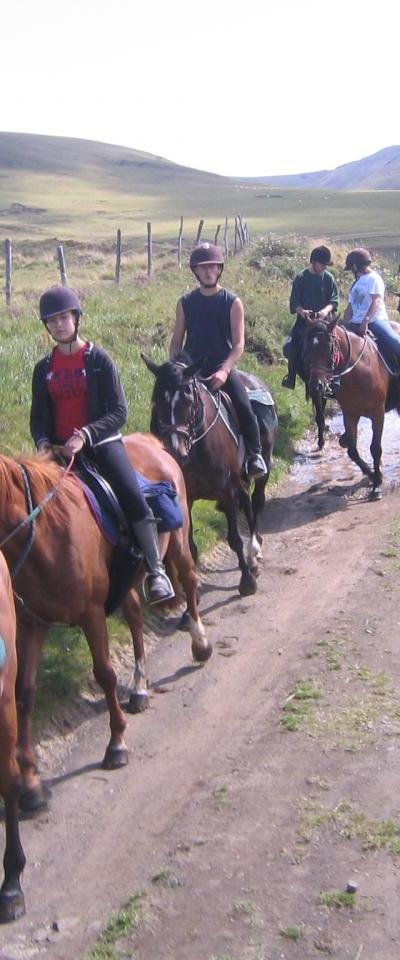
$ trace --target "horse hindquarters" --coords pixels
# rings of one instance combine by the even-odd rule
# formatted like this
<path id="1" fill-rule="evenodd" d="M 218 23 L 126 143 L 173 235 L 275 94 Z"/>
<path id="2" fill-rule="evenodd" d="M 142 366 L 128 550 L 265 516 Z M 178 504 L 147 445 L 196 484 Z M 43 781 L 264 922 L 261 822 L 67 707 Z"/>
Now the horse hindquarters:
<path id="1" fill-rule="evenodd" d="M 20 777 L 16 754 L 17 748 L 17 717 L 15 697 L 15 686 L 17 667 L 16 659 L 15 614 L 9 577 L 5 563 L 0 555 L 0 631 L 2 666 L 0 677 L 1 690 L 0 697 L 0 793 L 4 800 L 5 808 L 6 847 L 3 861 L 4 869 L 4 879 L 0 892 L 0 922 L 8 922 L 19 918 L 25 911 L 24 897 L 20 885 L 20 877 L 25 865 L 25 858 L 19 835 L 18 810 L 18 798 L 20 787 Z"/>

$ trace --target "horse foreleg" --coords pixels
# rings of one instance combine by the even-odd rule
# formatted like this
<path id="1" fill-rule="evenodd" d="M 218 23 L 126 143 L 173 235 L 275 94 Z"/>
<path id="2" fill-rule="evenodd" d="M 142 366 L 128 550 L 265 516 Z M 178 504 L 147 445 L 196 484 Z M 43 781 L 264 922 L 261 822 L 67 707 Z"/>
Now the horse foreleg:
<path id="1" fill-rule="evenodd" d="M 198 579 L 189 544 L 189 538 L 186 534 L 184 527 L 172 532 L 168 550 L 168 554 L 176 568 L 180 582 L 186 595 L 187 609 L 186 613 L 192 642 L 191 647 L 193 658 L 199 662 L 204 662 L 211 656 L 212 647 L 206 635 L 205 629 L 199 614 L 198 591 Z"/>
<path id="2" fill-rule="evenodd" d="M 371 494 L 371 499 L 377 500 L 381 499 L 382 495 L 381 487 L 383 479 L 381 469 L 381 464 L 382 450 L 381 441 L 384 423 L 384 410 L 383 410 L 372 419 L 372 441 L 370 446 L 370 450 L 374 465 L 373 488 Z"/>
<path id="3" fill-rule="evenodd" d="M 0 792 L 4 800 L 6 843 L 3 862 L 4 868 L 4 879 L 0 892 L 0 923 L 5 923 L 17 919 L 25 913 L 24 897 L 20 883 L 20 877 L 25 865 L 25 857 L 20 840 L 18 816 L 18 801 L 20 790 L 20 776 L 16 757 L 17 721 L 14 697 L 14 682 L 11 697 L 6 699 L 5 692 L 0 702 L 0 749 L 1 763 Z"/>
<path id="4" fill-rule="evenodd" d="M 36 696 L 37 672 L 44 642 L 47 631 L 46 627 L 29 626 L 24 622 L 19 622 L 17 635 L 18 669 L 16 688 L 16 694 L 18 717 L 18 755 L 22 781 L 19 803 L 22 810 L 32 813 L 47 807 L 46 795 L 39 776 L 36 754 L 33 746 L 32 727 L 32 717 Z"/>
<path id="5" fill-rule="evenodd" d="M 325 411 L 326 401 L 320 393 L 316 392 L 313 396 L 313 401 L 315 413 L 315 418 L 318 430 L 318 447 L 321 452 L 325 443 L 325 417 L 324 413 Z"/>
<path id="6" fill-rule="evenodd" d="M 107 626 L 104 612 L 101 607 L 89 612 L 80 624 L 86 636 L 92 655 L 94 677 L 104 691 L 109 710 L 111 737 L 101 766 L 106 769 L 115 769 L 128 764 L 128 753 L 123 734 L 127 724 L 119 704 L 117 696 L 117 681 L 116 674 L 110 659 Z"/>
<path id="7" fill-rule="evenodd" d="M 227 541 L 230 547 L 237 555 L 239 565 L 242 575 L 239 587 L 239 592 L 241 596 L 246 596 L 254 594 L 257 590 L 257 584 L 256 579 L 250 568 L 249 564 L 244 555 L 244 548 L 243 541 L 238 528 L 238 503 L 237 496 L 233 494 L 220 502 L 227 520 L 228 529 L 227 534 Z"/>
<path id="8" fill-rule="evenodd" d="M 357 430 L 359 417 L 351 416 L 347 413 L 344 417 L 344 423 L 347 442 L 347 452 L 350 459 L 359 467 L 363 474 L 367 476 L 370 480 L 374 481 L 374 473 L 365 461 L 359 455 L 357 447 Z"/>
<path id="9" fill-rule="evenodd" d="M 122 609 L 129 626 L 132 638 L 134 654 L 135 664 L 128 708 L 129 713 L 135 714 L 143 711 L 148 708 L 149 702 L 145 664 L 145 650 L 143 632 L 143 610 L 138 595 L 135 590 L 131 590 L 122 604 Z"/>

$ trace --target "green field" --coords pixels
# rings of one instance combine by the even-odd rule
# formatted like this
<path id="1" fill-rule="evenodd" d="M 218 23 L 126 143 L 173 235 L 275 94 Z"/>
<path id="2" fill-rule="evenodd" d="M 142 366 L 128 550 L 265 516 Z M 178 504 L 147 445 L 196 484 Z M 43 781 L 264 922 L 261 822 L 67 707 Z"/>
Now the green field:
<path id="1" fill-rule="evenodd" d="M 229 218 L 232 244 L 233 217 L 238 213 L 242 214 L 254 236 L 270 232 L 316 238 L 322 237 L 344 242 L 360 240 L 378 250 L 400 256 L 400 191 L 323 191 L 274 188 L 233 178 L 227 178 L 179 166 L 155 156 L 121 147 L 73 139 L 2 133 L 0 137 L 0 238 L 11 237 L 26 250 L 32 251 L 35 240 L 39 251 L 45 240 L 70 240 L 98 245 L 115 237 L 117 228 L 121 229 L 128 248 L 140 251 L 146 239 L 146 220 L 152 220 L 155 241 L 176 243 L 180 217 L 184 215 L 184 238 L 187 244 L 193 243 L 200 217 L 205 219 L 204 235 L 212 237 L 218 224 Z"/>

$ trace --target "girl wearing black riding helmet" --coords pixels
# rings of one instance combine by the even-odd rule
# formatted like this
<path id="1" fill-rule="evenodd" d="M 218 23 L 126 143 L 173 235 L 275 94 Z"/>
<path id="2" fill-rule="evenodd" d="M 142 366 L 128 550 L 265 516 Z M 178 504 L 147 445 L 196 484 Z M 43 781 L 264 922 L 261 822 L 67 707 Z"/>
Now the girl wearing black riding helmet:
<path id="1" fill-rule="evenodd" d="M 221 249 L 214 244 L 205 242 L 195 247 L 190 255 L 190 267 L 199 283 L 199 287 L 183 295 L 177 302 L 175 327 L 170 345 L 170 356 L 172 360 L 183 347 L 193 361 L 202 361 L 200 373 L 212 390 L 222 389 L 229 394 L 238 417 L 239 423 L 248 452 L 247 469 L 249 477 L 253 479 L 266 475 L 267 469 L 262 456 L 259 427 L 239 373 L 235 369 L 235 365 L 244 351 L 245 339 L 244 308 L 240 297 L 218 284 L 225 264 Z"/>
<path id="2" fill-rule="evenodd" d="M 38 449 L 43 451 L 50 450 L 53 444 L 61 445 L 67 458 L 84 451 L 85 456 L 111 484 L 130 525 L 135 540 L 142 550 L 148 571 L 149 603 L 163 602 L 174 597 L 174 591 L 161 562 L 155 519 L 143 495 L 135 472 L 125 451 L 120 430 L 127 420 L 126 401 L 116 366 L 106 351 L 80 337 L 79 326 L 82 312 L 79 299 L 74 290 L 66 286 L 53 286 L 40 297 L 40 317 L 56 344 L 53 350 L 37 363 L 33 372 L 30 426 L 32 436 Z"/>

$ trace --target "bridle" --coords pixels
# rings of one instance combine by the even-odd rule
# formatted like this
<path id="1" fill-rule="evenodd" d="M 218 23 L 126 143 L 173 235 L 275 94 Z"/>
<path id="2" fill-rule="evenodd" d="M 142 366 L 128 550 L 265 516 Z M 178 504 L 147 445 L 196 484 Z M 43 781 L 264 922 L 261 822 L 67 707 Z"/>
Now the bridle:
<path id="1" fill-rule="evenodd" d="M 0 543 L 0 550 L 21 530 L 30 525 L 28 537 L 16 562 L 10 570 L 11 580 L 15 579 L 21 570 L 33 546 L 36 530 L 36 519 L 49 503 L 53 500 L 73 466 L 75 456 L 72 456 L 69 462 L 63 470 L 60 480 L 54 485 L 38 505 L 34 506 L 30 479 L 28 469 L 20 462 L 18 466 L 22 474 L 26 504 L 28 514 Z M 15 601 L 22 610 L 37 622 L 47 626 L 50 625 L 30 610 L 21 596 L 13 589 Z"/>
<path id="2" fill-rule="evenodd" d="M 209 425 L 205 428 L 205 403 L 202 394 L 209 394 L 208 388 L 202 381 L 193 376 L 187 382 L 192 384 L 192 400 L 190 408 L 190 415 L 187 424 L 172 424 L 158 420 L 158 429 L 161 436 L 167 435 L 170 436 L 176 435 L 183 438 L 186 446 L 187 454 L 189 454 L 192 447 L 203 439 L 211 430 L 214 426 L 220 414 L 221 395 L 219 390 L 215 416 Z"/>
<path id="3" fill-rule="evenodd" d="M 347 329 L 343 327 L 346 338 L 347 346 L 347 357 L 344 363 L 344 369 L 340 370 L 340 363 L 342 356 L 340 340 L 337 334 L 328 332 L 329 340 L 329 366 L 324 364 L 314 365 L 310 365 L 309 371 L 310 377 L 313 376 L 317 378 L 321 375 L 327 379 L 331 379 L 336 375 L 344 376 L 352 371 L 360 361 L 366 348 L 367 338 L 367 334 L 364 335 L 362 347 L 359 354 L 353 362 L 351 362 L 351 344 Z"/>

